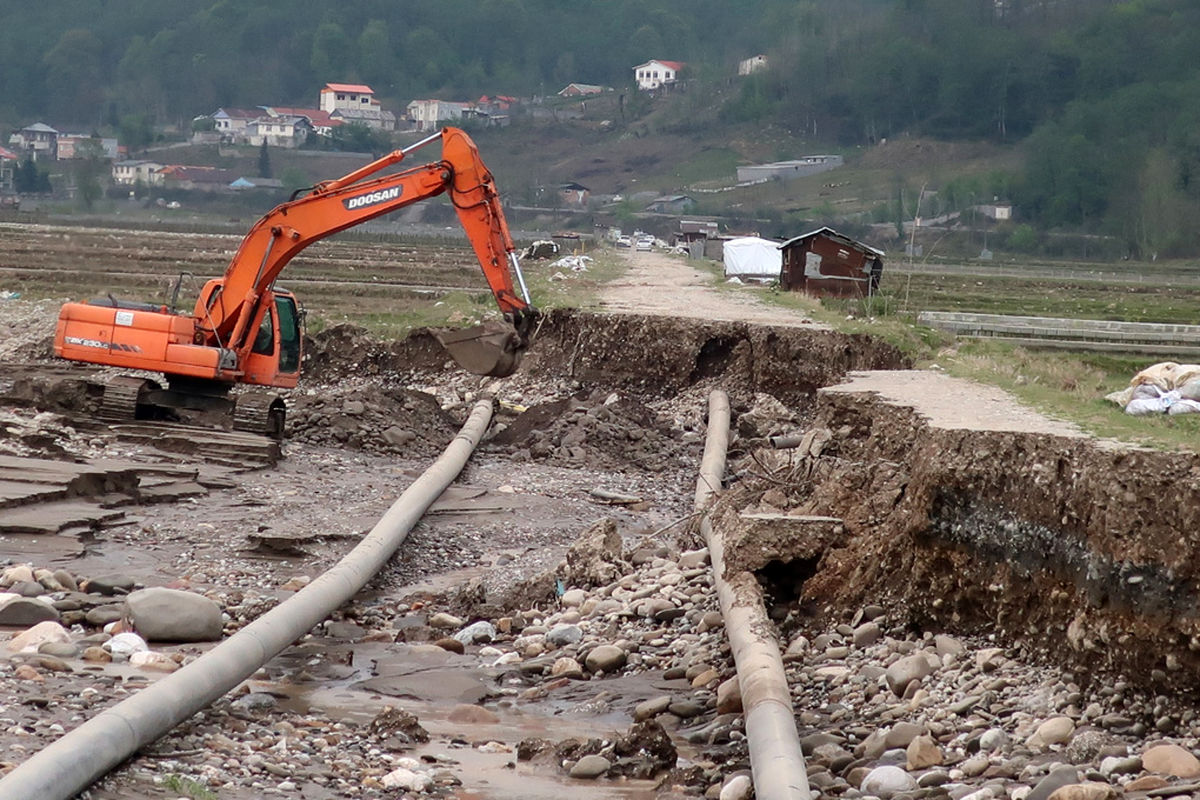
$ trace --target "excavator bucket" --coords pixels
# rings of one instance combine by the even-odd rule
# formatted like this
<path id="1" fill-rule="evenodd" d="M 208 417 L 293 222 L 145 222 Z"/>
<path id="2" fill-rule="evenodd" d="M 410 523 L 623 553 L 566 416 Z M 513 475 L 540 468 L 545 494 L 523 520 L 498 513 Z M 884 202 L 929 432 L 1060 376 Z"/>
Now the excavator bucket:
<path id="1" fill-rule="evenodd" d="M 475 374 L 497 377 L 505 377 L 515 373 L 527 346 L 510 326 L 495 323 L 436 333 L 438 340 L 450 355 L 461 367 Z"/>

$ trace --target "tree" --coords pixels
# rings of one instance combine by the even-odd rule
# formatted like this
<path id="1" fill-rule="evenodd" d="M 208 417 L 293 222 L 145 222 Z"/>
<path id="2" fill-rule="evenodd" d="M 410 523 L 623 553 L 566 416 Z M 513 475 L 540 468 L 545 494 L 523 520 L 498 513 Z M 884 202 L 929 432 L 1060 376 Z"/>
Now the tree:
<path id="1" fill-rule="evenodd" d="M 104 90 L 103 46 L 99 38 L 88 29 L 74 28 L 63 32 L 56 45 L 43 56 L 52 114 L 60 118 L 78 121 L 91 121 L 99 119 Z"/>
<path id="2" fill-rule="evenodd" d="M 336 81 L 345 79 L 350 65 L 350 54 L 354 51 L 350 39 L 340 25 L 334 22 L 326 22 L 318 26 L 313 35 L 310 64 L 314 74 L 322 81 Z"/>
<path id="3" fill-rule="evenodd" d="M 258 173 L 258 177 L 268 178 L 272 177 L 272 171 L 266 138 L 264 137 L 259 150 L 257 166 Z"/>
<path id="4" fill-rule="evenodd" d="M 101 178 L 105 171 L 105 155 L 102 143 L 97 136 L 79 143 L 76 148 L 73 171 L 78 199 L 87 210 L 91 210 L 95 202 L 102 194 Z"/>

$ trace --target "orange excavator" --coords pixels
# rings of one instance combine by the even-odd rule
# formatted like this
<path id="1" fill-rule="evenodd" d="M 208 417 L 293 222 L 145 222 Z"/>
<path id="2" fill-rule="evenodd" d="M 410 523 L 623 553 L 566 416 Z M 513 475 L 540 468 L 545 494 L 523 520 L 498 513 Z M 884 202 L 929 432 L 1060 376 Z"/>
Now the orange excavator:
<path id="1" fill-rule="evenodd" d="M 302 357 L 301 317 L 294 295 L 274 285 L 278 275 L 297 253 L 322 238 L 417 202 L 447 193 L 469 238 L 484 275 L 507 324 L 478 326 L 438 336 L 444 347 L 461 366 L 480 375 L 506 376 L 515 371 L 528 345 L 536 319 L 495 186 L 470 137 L 460 129 L 448 128 L 337 179 L 317 184 L 307 194 L 277 206 L 251 227 L 222 277 L 206 282 L 190 316 L 164 306 L 108 298 L 62 306 L 55 336 L 55 352 L 65 359 L 164 373 L 167 385 L 134 376 L 109 380 L 101 404 L 101 417 L 112 421 L 160 417 L 171 409 L 232 414 L 234 428 L 283 437 L 284 401 L 269 391 L 230 392 L 237 384 L 288 389 L 297 385 Z M 414 151 L 439 140 L 442 146 L 441 160 L 404 171 L 376 176 Z M 512 281 L 515 273 L 522 293 L 518 297 Z"/>

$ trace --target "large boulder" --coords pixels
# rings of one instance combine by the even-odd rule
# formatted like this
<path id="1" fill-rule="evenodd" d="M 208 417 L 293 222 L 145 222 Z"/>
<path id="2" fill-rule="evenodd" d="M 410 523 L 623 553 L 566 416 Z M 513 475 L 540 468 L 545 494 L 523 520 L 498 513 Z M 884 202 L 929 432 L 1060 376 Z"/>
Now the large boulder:
<path id="1" fill-rule="evenodd" d="M 158 587 L 134 591 L 126 597 L 126 606 L 128 615 L 136 630 L 148 641 L 184 642 L 217 640 L 221 638 L 223 627 L 221 608 L 212 600 L 195 593 Z"/>
<path id="2" fill-rule="evenodd" d="M 569 548 L 566 557 L 567 572 L 570 584 L 581 587 L 588 586 L 601 586 L 614 582 L 629 571 L 629 566 L 621 560 L 622 542 L 614 519 L 606 518 L 597 521 L 580 536 Z"/>

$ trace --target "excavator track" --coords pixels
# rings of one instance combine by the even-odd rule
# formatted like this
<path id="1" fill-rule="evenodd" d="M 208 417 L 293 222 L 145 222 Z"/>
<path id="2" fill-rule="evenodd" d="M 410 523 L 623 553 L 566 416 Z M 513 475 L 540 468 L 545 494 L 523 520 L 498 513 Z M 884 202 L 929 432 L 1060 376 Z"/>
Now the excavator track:
<path id="1" fill-rule="evenodd" d="M 237 396 L 233 419 L 233 430 L 260 434 L 278 440 L 284 439 L 285 415 L 285 407 L 283 399 L 274 394 L 262 392 L 248 392 Z"/>
<path id="2" fill-rule="evenodd" d="M 99 420 L 110 423 L 121 423 L 134 421 L 138 414 L 139 399 L 143 391 L 153 385 L 146 379 L 130 376 L 120 376 L 111 379 L 105 384 L 102 398 L 96 416 Z"/>

